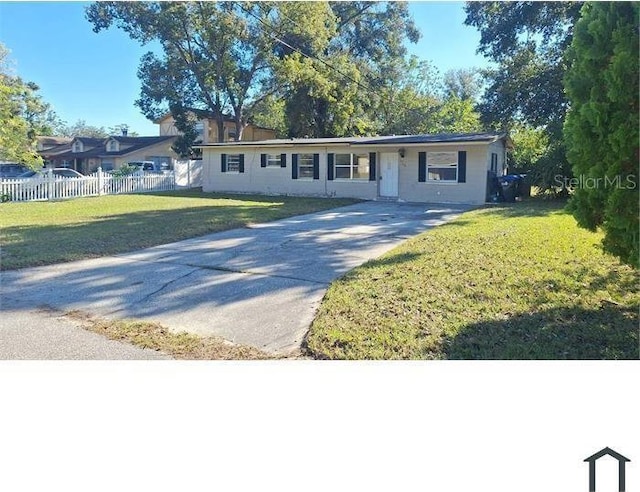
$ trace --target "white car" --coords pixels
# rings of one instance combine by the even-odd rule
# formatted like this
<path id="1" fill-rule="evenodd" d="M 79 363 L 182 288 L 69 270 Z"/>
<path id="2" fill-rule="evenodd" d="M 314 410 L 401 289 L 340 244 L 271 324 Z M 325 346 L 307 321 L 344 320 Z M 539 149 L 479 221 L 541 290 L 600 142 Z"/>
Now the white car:
<path id="1" fill-rule="evenodd" d="M 53 168 L 53 173 L 54 177 L 84 177 L 81 173 L 69 168 Z M 36 177 L 43 178 L 48 175 L 48 169 L 44 169 L 40 171 L 33 171 L 33 170 L 25 172 L 17 176 L 17 178 L 31 178 Z"/>
<path id="2" fill-rule="evenodd" d="M 85 178 L 82 174 L 72 169 L 66 168 L 55 168 L 51 171 L 56 182 L 54 193 L 57 198 L 64 198 L 82 195 L 82 191 L 85 180 L 69 179 L 55 179 L 58 178 Z M 29 190 L 40 198 L 45 198 L 47 195 L 47 187 L 48 169 L 44 169 L 39 171 L 29 171 L 20 175 L 15 179 L 24 179 L 22 186 L 25 190 Z"/>

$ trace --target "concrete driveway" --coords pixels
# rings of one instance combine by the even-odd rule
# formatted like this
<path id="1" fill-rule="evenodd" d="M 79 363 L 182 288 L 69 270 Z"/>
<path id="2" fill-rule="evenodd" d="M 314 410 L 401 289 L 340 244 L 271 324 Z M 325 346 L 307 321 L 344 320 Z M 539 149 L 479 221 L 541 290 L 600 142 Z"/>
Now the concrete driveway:
<path id="1" fill-rule="evenodd" d="M 105 318 L 133 318 L 156 321 L 175 331 L 187 331 L 203 335 L 216 335 L 236 343 L 251 345 L 270 352 L 285 353 L 299 348 L 329 284 L 349 270 L 384 253 L 410 237 L 450 220 L 472 207 L 453 205 L 364 202 L 355 205 L 214 234 L 116 256 L 0 273 L 0 298 L 4 309 L 33 312 L 36 307 L 45 306 L 63 311 L 79 310 Z"/>

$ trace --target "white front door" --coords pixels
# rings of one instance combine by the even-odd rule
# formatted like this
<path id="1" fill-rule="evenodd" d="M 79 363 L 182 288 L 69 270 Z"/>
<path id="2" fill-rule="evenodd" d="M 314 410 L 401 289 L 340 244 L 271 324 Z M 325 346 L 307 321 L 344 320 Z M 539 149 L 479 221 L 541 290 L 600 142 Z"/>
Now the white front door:
<path id="1" fill-rule="evenodd" d="M 398 155 L 395 151 L 394 153 L 380 153 L 380 196 L 385 197 L 398 197 Z"/>

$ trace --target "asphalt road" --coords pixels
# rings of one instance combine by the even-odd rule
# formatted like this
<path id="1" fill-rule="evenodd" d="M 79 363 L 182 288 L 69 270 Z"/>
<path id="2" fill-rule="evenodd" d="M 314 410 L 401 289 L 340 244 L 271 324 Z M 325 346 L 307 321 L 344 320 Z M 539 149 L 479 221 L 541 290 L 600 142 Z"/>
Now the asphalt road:
<path id="1" fill-rule="evenodd" d="M 186 331 L 203 335 L 216 335 L 236 343 L 250 345 L 273 353 L 286 353 L 299 348 L 329 284 L 349 270 L 388 251 L 408 238 L 452 219 L 471 207 L 458 205 L 364 202 L 350 206 L 219 233 L 121 255 L 28 269 L 0 272 L 0 358 L 20 358 L 25 354 L 40 354 L 41 358 L 139 358 L 152 355 L 140 352 L 127 352 L 122 348 L 102 352 L 89 341 L 93 334 L 77 333 L 66 338 L 54 339 L 61 333 L 71 330 L 64 321 L 50 316 L 40 321 L 42 307 L 62 311 L 77 310 L 108 319 L 133 318 L 158 322 L 175 331 Z M 51 339 L 47 349 L 30 351 L 38 339 Z M 85 347 L 84 352 L 71 348 L 58 351 L 53 346 Z"/>
<path id="2" fill-rule="evenodd" d="M 0 315 L 0 360 L 118 360 L 169 359 L 168 356 L 152 350 L 139 348 L 129 344 L 111 340 L 83 329 L 78 323 L 57 313 L 42 309 L 33 311 L 1 310 Z"/>

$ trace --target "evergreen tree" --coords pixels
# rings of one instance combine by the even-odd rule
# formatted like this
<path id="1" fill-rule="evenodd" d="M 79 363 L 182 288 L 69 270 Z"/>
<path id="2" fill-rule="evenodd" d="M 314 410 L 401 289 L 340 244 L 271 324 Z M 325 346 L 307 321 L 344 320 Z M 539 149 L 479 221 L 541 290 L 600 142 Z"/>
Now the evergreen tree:
<path id="1" fill-rule="evenodd" d="M 593 230 L 601 226 L 605 233 L 603 244 L 605 250 L 619 257 L 625 262 L 638 267 L 640 263 L 639 252 L 639 194 L 638 190 L 639 128 L 638 78 L 639 38 L 638 27 L 640 5 L 634 2 L 588 3 L 583 8 L 581 18 L 575 26 L 574 38 L 568 54 L 570 65 L 565 80 L 570 106 L 564 129 L 568 158 L 573 167 L 574 174 L 581 184 L 571 200 L 570 207 L 580 226 Z"/>

